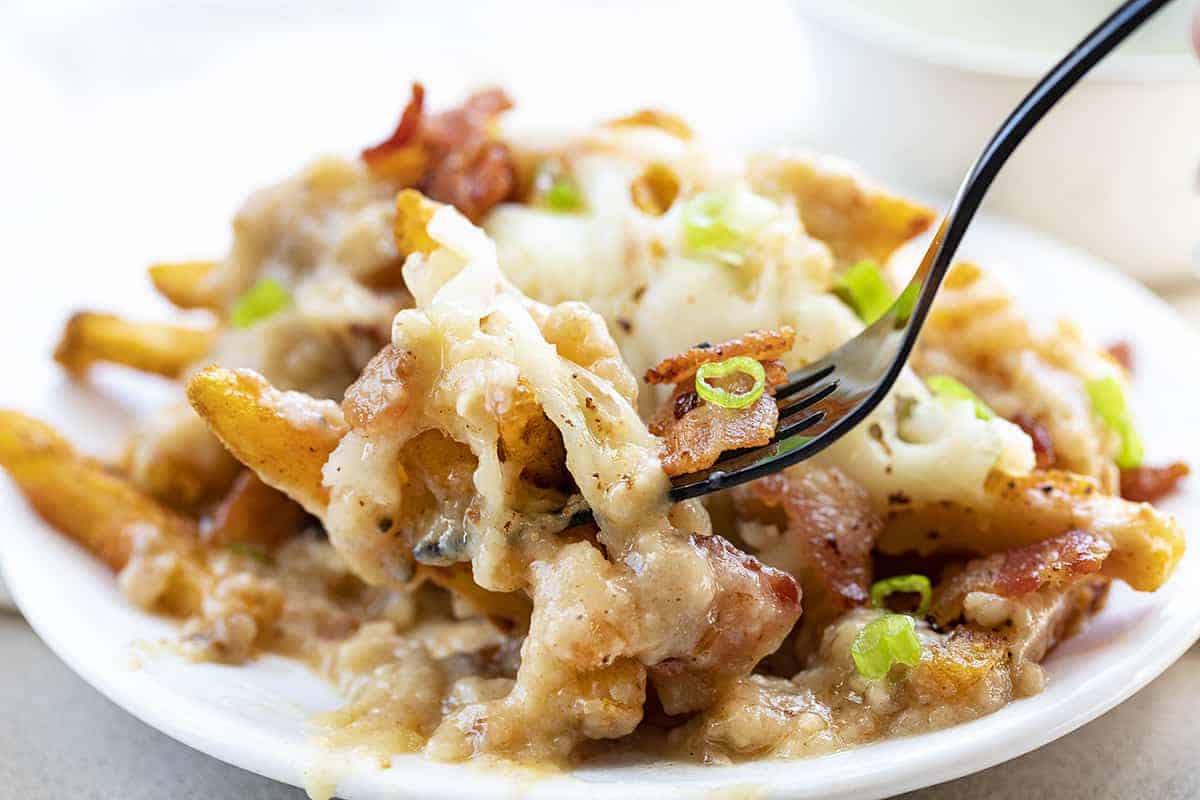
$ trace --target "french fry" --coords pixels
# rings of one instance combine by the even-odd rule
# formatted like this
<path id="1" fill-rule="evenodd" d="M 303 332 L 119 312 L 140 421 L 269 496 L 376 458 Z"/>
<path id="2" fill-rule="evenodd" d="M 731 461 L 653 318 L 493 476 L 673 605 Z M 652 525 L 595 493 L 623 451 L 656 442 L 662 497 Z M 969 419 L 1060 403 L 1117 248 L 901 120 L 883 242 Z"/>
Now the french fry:
<path id="1" fill-rule="evenodd" d="M 991 554 L 1046 539 L 1079 528 L 1107 540 L 1114 548 L 1101 569 L 1104 575 L 1122 580 L 1138 591 L 1154 591 L 1166 581 L 1184 552 L 1184 537 L 1178 521 L 1146 504 L 1133 503 L 1102 493 L 1096 483 L 1088 478 L 1060 471 L 1039 471 L 1017 478 L 993 472 L 985 487 L 990 504 L 981 510 L 946 503 L 892 512 L 876 547 L 883 553 L 895 555 L 914 552 L 922 556 L 937 552 Z"/>
<path id="2" fill-rule="evenodd" d="M 839 266 L 846 266 L 866 257 L 884 265 L 895 250 L 910 239 L 922 233 L 934 222 L 936 215 L 932 210 L 869 184 L 837 161 L 787 153 L 760 156 L 750 161 L 750 180 L 755 190 L 771 196 L 785 196 L 793 199 L 802 222 L 809 233 L 829 246 Z"/>
<path id="3" fill-rule="evenodd" d="M 215 310 L 220 307 L 222 298 L 219 291 L 210 286 L 209 278 L 219 266 L 219 262 L 211 261 L 187 261 L 155 264 L 148 268 L 149 276 L 155 288 L 164 298 L 181 309 L 202 309 Z"/>
<path id="4" fill-rule="evenodd" d="M 250 545 L 270 550 L 301 530 L 309 516 L 299 504 L 278 490 L 266 484 L 248 469 L 241 472 L 228 493 L 213 513 L 210 526 L 203 531 L 204 542 L 214 546 L 223 547 L 239 544 Z"/>
<path id="5" fill-rule="evenodd" d="M 185 401 L 162 409 L 140 421 L 129 437 L 121 464 L 123 471 L 138 488 L 170 507 L 192 515 L 224 497 L 239 474 L 241 467 Z"/>
<path id="6" fill-rule="evenodd" d="M 528 629 L 533 602 L 522 592 L 494 592 L 482 588 L 473 581 L 470 564 L 460 563 L 445 567 L 418 565 L 415 583 L 427 580 L 457 595 L 473 609 L 507 631 Z"/>
<path id="7" fill-rule="evenodd" d="M 0 411 L 0 462 L 40 516 L 62 533 L 79 543 L 115 571 L 123 568 L 137 548 L 139 536 L 158 536 L 171 548 L 185 553 L 195 547 L 195 528 L 191 520 L 169 511 L 99 462 L 77 453 L 67 441 L 48 424 L 14 411 Z"/>
<path id="8" fill-rule="evenodd" d="M 78 312 L 69 319 L 53 357 L 64 367 L 74 373 L 84 373 L 94 362 L 109 362 L 172 378 L 180 376 L 185 369 L 208 354 L 216 338 L 216 330 L 155 323 L 132 322 L 113 315 L 91 312 Z"/>
<path id="9" fill-rule="evenodd" d="M 426 226 L 436 212 L 440 204 L 428 199 L 418 191 L 413 189 L 404 189 L 397 194 L 395 204 L 396 213 L 393 230 L 395 243 L 400 255 L 404 257 L 415 252 L 426 254 L 433 252 L 437 247 L 426 231 Z"/>
<path id="10" fill-rule="evenodd" d="M 331 401 L 319 400 L 297 392 L 283 392 L 272 387 L 263 377 L 252 371 L 209 367 L 193 375 L 187 385 L 188 400 L 232 455 L 252 470 L 267 484 L 285 493 L 314 515 L 321 517 L 329 504 L 329 492 L 322 482 L 322 468 L 347 429 L 340 407 Z"/>

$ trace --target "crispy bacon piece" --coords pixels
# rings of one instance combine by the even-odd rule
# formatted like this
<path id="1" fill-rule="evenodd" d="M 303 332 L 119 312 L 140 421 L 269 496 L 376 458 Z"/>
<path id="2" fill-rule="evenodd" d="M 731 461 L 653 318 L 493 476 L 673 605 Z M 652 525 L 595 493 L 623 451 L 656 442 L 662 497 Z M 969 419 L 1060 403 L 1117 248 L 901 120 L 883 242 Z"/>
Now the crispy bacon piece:
<path id="1" fill-rule="evenodd" d="M 1046 588 L 1064 589 L 1079 579 L 1099 572 L 1113 547 L 1105 540 L 1083 530 L 1071 530 L 1058 536 L 968 562 L 963 571 L 937 586 L 930 615 L 941 625 L 952 624 L 962 613 L 964 600 L 969 593 L 979 591 L 1014 599 Z"/>
<path id="2" fill-rule="evenodd" d="M 368 167 L 377 172 L 386 171 L 396 153 L 414 144 L 420 130 L 424 101 L 424 86 L 417 81 L 412 84 L 410 98 L 393 133 L 381 143 L 364 149 L 361 155 Z"/>
<path id="3" fill-rule="evenodd" d="M 1113 343 L 1106 348 L 1108 354 L 1129 373 L 1134 372 L 1135 362 L 1135 354 L 1132 346 L 1127 340 L 1120 340 Z"/>
<path id="4" fill-rule="evenodd" d="M 799 578 L 805 596 L 805 612 L 796 644 L 802 654 L 815 650 L 826 625 L 847 610 L 866 604 L 872 576 L 871 549 L 883 526 L 882 517 L 872 509 L 866 492 L 835 468 L 771 475 L 732 490 L 734 508 L 741 521 L 775 526 L 779 538 L 752 542 L 758 549 L 757 555 L 766 562 Z"/>
<path id="5" fill-rule="evenodd" d="M 424 88 L 414 82 L 411 97 L 396 128 L 386 141 L 362 151 L 362 157 L 372 171 L 405 187 L 415 186 L 432 199 L 453 205 L 473 222 L 477 222 L 496 205 L 511 196 L 516 183 L 516 174 L 512 156 L 507 146 L 493 138 L 491 129 L 496 116 L 513 106 L 510 98 L 500 89 L 488 89 L 473 94 L 462 106 L 432 115 L 424 115 Z"/>
<path id="6" fill-rule="evenodd" d="M 778 419 L 778 407 L 768 391 L 747 408 L 733 409 L 702 401 L 695 391 L 693 377 L 702 364 L 737 356 L 747 356 L 760 360 L 766 370 L 768 389 L 786 381 L 786 368 L 776 359 L 791 349 L 795 331 L 786 327 L 778 331 L 752 331 L 737 339 L 715 345 L 700 345 L 663 361 L 647 372 L 645 378 L 650 383 L 675 382 L 677 386 L 673 394 L 658 410 L 650 425 L 650 431 L 666 440 L 661 459 L 667 475 L 686 474 L 708 468 L 715 463 L 724 451 L 768 444 L 774 434 Z"/>
<path id="7" fill-rule="evenodd" d="M 1023 430 L 1031 438 L 1036 461 L 1036 467 L 1043 470 L 1052 468 L 1057 460 L 1052 438 L 1048 430 L 1037 420 L 1032 416 L 1022 413 L 1018 413 L 1010 420 Z"/>
<path id="8" fill-rule="evenodd" d="M 800 587 L 791 575 L 764 565 L 756 558 L 741 551 L 722 537 L 692 535 L 690 544 L 702 553 L 711 566 L 718 586 L 717 599 L 709 614 L 711 629 L 694 652 L 684 657 L 672 658 L 649 667 L 648 673 L 666 713 L 676 715 L 708 706 L 727 682 L 747 674 L 763 657 L 777 649 L 800 616 Z"/>
<path id="9" fill-rule="evenodd" d="M 714 345 L 703 343 L 691 348 L 683 353 L 665 359 L 645 373 L 644 380 L 651 384 L 679 384 L 689 380 L 703 364 L 727 359 L 736 356 L 748 356 L 763 362 L 779 359 L 793 347 L 796 332 L 788 325 L 776 330 L 759 330 L 751 331 L 735 339 Z"/>
<path id="10" fill-rule="evenodd" d="M 766 392 L 751 406 L 741 409 L 726 408 L 703 401 L 685 385 L 677 388 L 673 396 L 661 406 L 649 426 L 651 432 L 663 438 L 664 444 L 661 460 L 665 473 L 672 476 L 696 472 L 712 466 L 725 451 L 768 444 L 774 434 L 778 418 L 778 410 L 775 400 Z"/>
<path id="11" fill-rule="evenodd" d="M 1122 498 L 1132 501 L 1154 503 L 1175 491 L 1179 482 L 1190 473 L 1190 467 L 1184 462 L 1176 462 L 1160 467 L 1144 466 L 1120 470 L 1120 493 Z"/>

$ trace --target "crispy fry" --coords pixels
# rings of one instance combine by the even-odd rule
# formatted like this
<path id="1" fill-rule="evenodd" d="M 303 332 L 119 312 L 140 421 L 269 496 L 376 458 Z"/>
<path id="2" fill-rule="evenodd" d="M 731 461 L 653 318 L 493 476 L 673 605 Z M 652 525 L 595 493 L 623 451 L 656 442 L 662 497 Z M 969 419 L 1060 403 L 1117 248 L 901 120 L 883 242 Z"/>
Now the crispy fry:
<path id="1" fill-rule="evenodd" d="M 898 247 L 926 230 L 937 217 L 933 211 L 868 183 L 839 162 L 831 160 L 819 160 L 800 154 L 785 153 L 752 159 L 750 165 L 751 182 L 756 190 L 775 197 L 784 196 L 793 199 L 804 226 L 810 234 L 828 244 L 838 264 L 844 266 L 867 257 L 884 264 Z"/>
<path id="2" fill-rule="evenodd" d="M 270 550 L 301 530 L 310 517 L 301 506 L 282 492 L 266 484 L 250 470 L 242 470 L 229 492 L 212 514 L 210 525 L 203 530 L 204 542 L 214 546 L 223 547 L 235 544 L 248 544 Z"/>
<path id="3" fill-rule="evenodd" d="M 393 233 L 397 249 L 402 256 L 417 252 L 427 255 L 435 250 L 437 245 L 426 232 L 426 226 L 438 208 L 438 204 L 430 200 L 416 190 L 406 189 L 399 192 L 396 197 L 396 213 Z"/>
<path id="4" fill-rule="evenodd" d="M 970 509 L 950 502 L 892 512 L 877 546 L 885 554 L 953 552 L 986 555 L 1030 544 L 1079 528 L 1109 541 L 1113 551 L 1105 561 L 1101 574 L 1123 580 L 1138 591 L 1154 591 L 1166 581 L 1184 552 L 1184 536 L 1176 519 L 1159 513 L 1147 504 L 1136 504 L 1102 493 L 1094 480 L 1061 471 L 1036 471 L 1028 476 L 1012 477 L 993 472 L 985 486 L 990 505 L 983 509 Z"/>
<path id="5" fill-rule="evenodd" d="M 219 267 L 219 262 L 211 261 L 186 261 L 184 262 L 158 263 L 149 267 L 148 272 L 155 289 L 167 300 L 181 309 L 204 309 L 215 310 L 221 306 L 220 293 L 209 285 L 208 277 Z"/>
<path id="6" fill-rule="evenodd" d="M 490 619 L 506 631 L 527 630 L 532 610 L 532 602 L 523 592 L 494 592 L 481 588 L 474 582 L 469 564 L 461 563 L 444 567 L 419 565 L 417 569 L 416 582 L 427 580 L 457 595 L 476 611 Z"/>
<path id="7" fill-rule="evenodd" d="M 190 365 L 201 359 L 211 350 L 216 334 L 215 330 L 154 323 L 132 322 L 113 315 L 90 312 L 78 312 L 69 319 L 53 357 L 64 367 L 74 373 L 81 373 L 97 361 L 119 364 L 145 372 L 176 378 Z"/>
<path id="8" fill-rule="evenodd" d="M 254 371 L 209 367 L 195 374 L 188 382 L 187 393 L 192 406 L 235 457 L 251 469 L 267 484 L 287 494 L 314 515 L 322 515 L 329 503 L 329 492 L 322 482 L 322 467 L 347 429 L 341 409 L 332 401 L 318 400 L 302 393 L 278 391 Z"/>
<path id="9" fill-rule="evenodd" d="M 121 465 L 123 471 L 138 488 L 170 507 L 193 515 L 226 494 L 238 474 L 240 467 L 185 401 L 161 410 L 140 422 L 129 437 Z"/>
<path id="10" fill-rule="evenodd" d="M 139 538 L 156 536 L 185 552 L 194 546 L 194 526 L 191 521 L 164 508 L 99 462 L 81 455 L 48 424 L 14 411 L 0 411 L 0 466 L 4 467 L 39 515 L 63 534 L 75 540 L 114 570 L 122 569 L 139 546 Z"/>
<path id="11" fill-rule="evenodd" d="M 617 118 L 607 123 L 608 127 L 620 128 L 627 127 L 653 127 L 664 131 L 682 140 L 690 140 L 694 135 L 689 125 L 680 117 L 670 112 L 657 109 L 642 109 L 631 114 Z"/>

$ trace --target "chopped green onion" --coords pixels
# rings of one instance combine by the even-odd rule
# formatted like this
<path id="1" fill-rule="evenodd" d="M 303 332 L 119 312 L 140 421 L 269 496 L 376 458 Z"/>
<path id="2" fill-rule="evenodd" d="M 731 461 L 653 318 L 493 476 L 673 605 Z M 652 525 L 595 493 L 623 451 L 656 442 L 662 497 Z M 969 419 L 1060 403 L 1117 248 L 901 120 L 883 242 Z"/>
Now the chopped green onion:
<path id="1" fill-rule="evenodd" d="M 271 563 L 271 556 L 263 549 L 255 545 L 244 542 L 234 542 L 227 545 L 227 549 L 234 553 L 255 559 L 261 563 L 267 564 Z"/>
<path id="2" fill-rule="evenodd" d="M 765 370 L 761 363 L 747 356 L 736 356 L 720 362 L 709 362 L 700 366 L 695 375 L 695 386 L 697 394 L 704 400 L 726 408 L 740 409 L 750 406 L 760 398 L 765 390 L 766 380 Z M 746 374 L 754 380 L 754 385 L 745 393 L 735 393 L 709 383 L 709 379 L 722 378 L 738 372 Z"/>
<path id="3" fill-rule="evenodd" d="M 230 323 L 237 328 L 247 328 L 273 315 L 291 304 L 291 296 L 285 287 L 274 278 L 262 278 L 235 302 L 230 314 Z"/>
<path id="4" fill-rule="evenodd" d="M 920 662 L 922 647 L 916 632 L 913 617 L 902 614 L 885 613 L 861 628 L 851 647 L 851 654 L 858 672 L 864 677 L 874 680 L 885 677 L 896 662 L 914 666 Z"/>
<path id="5" fill-rule="evenodd" d="M 931 583 L 926 576 L 918 574 L 910 574 L 896 576 L 875 582 L 870 589 L 870 597 L 873 607 L 883 608 L 885 598 L 894 593 L 920 593 L 921 599 L 915 616 L 923 617 L 928 613 L 931 603 L 932 596 Z"/>
<path id="6" fill-rule="evenodd" d="M 685 245 L 697 252 L 707 252 L 733 265 L 742 263 L 743 236 L 731 223 L 729 218 L 732 200 L 728 194 L 713 192 L 704 192 L 689 200 L 683 211 L 683 233 Z"/>
<path id="7" fill-rule="evenodd" d="M 989 420 L 995 418 L 996 413 L 972 391 L 956 379 L 947 375 L 935 375 L 926 378 L 926 384 L 934 395 L 942 401 L 954 400 L 967 401 L 973 404 L 976 417 L 982 420 Z"/>
<path id="8" fill-rule="evenodd" d="M 768 200 L 745 190 L 728 192 L 707 192 L 696 195 L 687 201 L 682 212 L 684 242 L 687 248 L 697 254 L 714 258 L 732 266 L 740 266 L 744 261 L 750 234 L 767 222 L 775 212 L 775 206 Z"/>
<path id="9" fill-rule="evenodd" d="M 581 210 L 584 204 L 581 192 L 575 181 L 567 177 L 557 177 L 545 191 L 542 198 L 546 207 L 554 212 L 567 213 Z"/>
<path id="10" fill-rule="evenodd" d="M 1119 434 L 1121 443 L 1115 462 L 1118 467 L 1125 469 L 1135 468 L 1141 465 L 1144 455 L 1143 445 L 1134 425 L 1122 384 L 1114 376 L 1087 381 L 1086 388 L 1094 411 L 1104 423 Z"/>
<path id="11" fill-rule="evenodd" d="M 837 276 L 834 283 L 834 293 L 855 311 L 863 322 L 869 325 L 879 319 L 893 304 L 895 296 L 883 273 L 873 260 L 865 259 L 856 263 Z"/>

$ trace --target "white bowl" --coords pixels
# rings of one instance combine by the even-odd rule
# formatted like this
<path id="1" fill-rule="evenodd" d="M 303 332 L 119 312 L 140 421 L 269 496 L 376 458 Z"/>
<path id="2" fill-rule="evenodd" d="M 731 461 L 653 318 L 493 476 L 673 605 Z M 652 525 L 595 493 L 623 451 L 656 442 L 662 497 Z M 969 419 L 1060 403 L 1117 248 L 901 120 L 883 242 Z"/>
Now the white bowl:
<path id="1" fill-rule="evenodd" d="M 1200 62 L 1181 45 L 1176 52 L 1115 53 L 1054 109 L 1017 150 L 997 180 L 988 201 L 991 208 L 1043 228 L 1113 262 L 1145 281 L 1162 282 L 1194 273 L 1193 256 L 1200 233 L 1200 196 L 1197 192 L 1197 166 L 1200 162 Z M 1005 116 L 1058 56 L 1048 52 L 966 41 L 888 19 L 855 3 L 795 0 L 808 31 L 811 57 L 821 98 L 812 104 L 802 132 L 818 146 L 860 161 L 873 172 L 904 185 L 919 185 L 949 195 Z M 1188 41 L 1186 18 L 1179 24 L 1180 43 Z M 1182 19 L 1185 8 L 1170 6 L 1165 10 Z"/>

